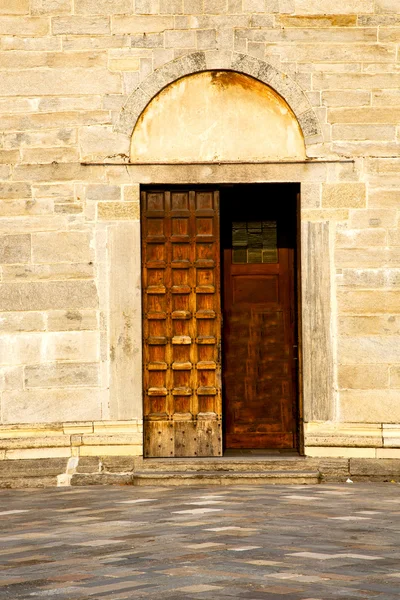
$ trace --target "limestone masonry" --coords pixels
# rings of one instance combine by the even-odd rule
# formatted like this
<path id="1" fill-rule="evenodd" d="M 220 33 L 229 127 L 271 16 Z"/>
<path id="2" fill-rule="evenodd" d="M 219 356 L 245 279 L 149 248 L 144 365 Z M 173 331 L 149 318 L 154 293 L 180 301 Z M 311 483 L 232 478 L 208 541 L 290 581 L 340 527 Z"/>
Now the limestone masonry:
<path id="1" fill-rule="evenodd" d="M 0 464 L 10 472 L 27 459 L 64 459 L 58 483 L 68 483 L 83 457 L 141 457 L 143 450 L 142 337 L 140 230 L 140 185 L 295 182 L 301 185 L 301 260 L 302 317 L 301 452 L 312 458 L 400 459 L 400 0 L 0 0 L 0 195 Z M 291 140 L 284 154 L 263 135 L 244 146 L 235 131 L 218 146 L 218 161 L 205 153 L 217 140 L 210 130 L 196 156 L 193 145 L 178 164 L 162 164 L 177 159 L 167 137 L 160 143 L 163 121 L 150 141 L 145 121 L 162 102 L 148 106 L 169 85 L 173 94 L 181 93 L 175 81 L 211 70 L 234 71 L 256 79 L 293 112 Z M 238 148 L 238 164 L 230 164 L 230 148 Z M 201 122 L 201 102 L 195 106 Z"/>

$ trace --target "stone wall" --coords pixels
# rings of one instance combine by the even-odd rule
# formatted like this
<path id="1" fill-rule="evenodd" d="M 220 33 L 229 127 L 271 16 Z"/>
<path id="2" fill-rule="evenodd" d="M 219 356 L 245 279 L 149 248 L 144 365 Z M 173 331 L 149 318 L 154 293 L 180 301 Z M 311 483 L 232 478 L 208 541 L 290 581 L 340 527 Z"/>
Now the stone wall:
<path id="1" fill-rule="evenodd" d="M 83 163 L 128 162 L 135 107 L 139 112 L 148 101 L 152 73 L 187 56 L 201 53 L 207 68 L 231 68 L 245 57 L 248 64 L 267 64 L 274 75 L 275 87 L 292 107 L 300 97 L 307 99 L 298 117 L 307 141 L 307 157 L 336 161 L 353 158 L 355 163 L 333 162 L 300 173 L 276 170 L 261 176 L 244 166 L 231 175 L 214 175 L 244 181 L 294 180 L 302 182 L 302 222 L 308 239 L 322 253 L 318 280 L 303 251 L 305 280 L 310 280 L 303 297 L 306 314 L 313 301 L 313 318 L 305 317 L 305 384 L 304 393 L 306 453 L 315 456 L 400 457 L 400 234 L 399 223 L 400 183 L 398 149 L 400 106 L 399 76 L 400 6 L 395 0 L 0 0 L 0 107 L 2 130 L 0 141 L 0 371 L 1 393 L 0 459 L 122 454 L 141 454 L 141 356 L 139 184 L 158 180 L 153 171 L 138 171 L 130 167 Z M 173 79 L 188 73 L 172 67 Z M 202 171 L 204 181 L 212 180 L 212 172 Z M 172 170 L 163 178 L 177 181 Z"/>

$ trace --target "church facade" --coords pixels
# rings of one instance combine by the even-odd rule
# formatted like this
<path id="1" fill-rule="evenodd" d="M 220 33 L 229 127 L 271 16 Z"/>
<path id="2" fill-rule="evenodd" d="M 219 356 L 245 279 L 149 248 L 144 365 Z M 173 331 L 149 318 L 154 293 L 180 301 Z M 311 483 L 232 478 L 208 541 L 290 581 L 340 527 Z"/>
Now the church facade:
<path id="1" fill-rule="evenodd" d="M 15 477 L 29 464 L 32 486 L 51 466 L 59 484 L 68 484 L 85 464 L 122 472 L 144 458 L 183 459 L 221 457 L 228 452 L 292 452 L 311 460 L 365 461 L 375 474 L 384 468 L 400 473 L 400 293 L 399 69 L 400 9 L 394 0 L 0 0 L 1 136 L 0 289 L 0 476 Z"/>

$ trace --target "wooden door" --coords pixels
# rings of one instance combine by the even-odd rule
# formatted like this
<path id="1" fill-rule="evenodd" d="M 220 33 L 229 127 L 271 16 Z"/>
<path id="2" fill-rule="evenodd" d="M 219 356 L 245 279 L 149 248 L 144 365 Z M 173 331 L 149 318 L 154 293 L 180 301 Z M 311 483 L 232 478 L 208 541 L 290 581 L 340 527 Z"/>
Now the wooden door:
<path id="1" fill-rule="evenodd" d="M 225 403 L 225 444 L 227 448 L 294 448 L 296 433 L 296 391 L 295 387 L 296 375 L 294 350 L 295 338 L 294 257 L 296 222 L 296 196 L 291 186 L 268 186 L 240 187 L 224 195 L 222 203 L 226 208 L 223 215 L 224 295 L 224 355 L 223 376 Z"/>
<path id="2" fill-rule="evenodd" d="M 222 438 L 221 419 L 222 415 L 220 353 L 221 320 L 219 226 L 219 195 L 217 190 L 194 190 L 177 188 L 173 190 L 146 189 L 141 193 L 142 219 L 143 305 L 144 321 L 144 452 L 147 457 L 217 456 L 222 454 Z"/>

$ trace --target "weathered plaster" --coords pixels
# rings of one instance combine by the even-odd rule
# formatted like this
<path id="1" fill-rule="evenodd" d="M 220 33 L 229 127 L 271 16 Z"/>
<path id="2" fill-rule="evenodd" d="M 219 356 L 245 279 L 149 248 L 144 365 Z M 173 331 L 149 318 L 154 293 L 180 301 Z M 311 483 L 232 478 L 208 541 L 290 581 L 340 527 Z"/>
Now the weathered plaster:
<path id="1" fill-rule="evenodd" d="M 130 154 L 131 162 L 175 162 L 184 163 L 200 161 L 239 161 L 243 162 L 298 159 L 305 159 L 305 149 L 303 137 L 298 121 L 286 102 L 268 86 L 252 77 L 230 71 L 206 71 L 182 78 L 166 87 L 150 102 L 137 121 L 133 134 Z"/>

